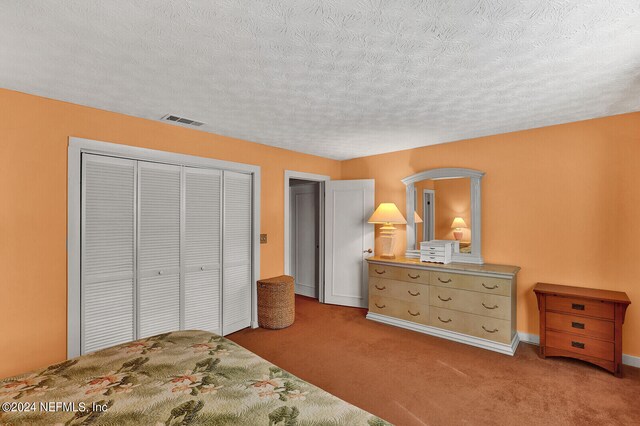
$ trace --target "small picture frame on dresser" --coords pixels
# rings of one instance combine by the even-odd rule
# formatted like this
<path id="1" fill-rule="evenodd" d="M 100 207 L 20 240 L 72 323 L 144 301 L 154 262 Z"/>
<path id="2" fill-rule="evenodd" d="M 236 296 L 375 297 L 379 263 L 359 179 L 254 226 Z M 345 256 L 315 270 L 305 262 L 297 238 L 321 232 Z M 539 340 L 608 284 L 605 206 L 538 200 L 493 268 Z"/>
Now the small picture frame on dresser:
<path id="1" fill-rule="evenodd" d="M 539 354 L 541 358 L 556 356 L 574 358 L 597 365 L 613 373 L 618 377 L 622 377 L 622 328 L 627 307 L 631 303 L 626 293 L 622 292 L 544 283 L 537 283 L 533 290 L 536 295 L 539 310 L 540 334 Z"/>

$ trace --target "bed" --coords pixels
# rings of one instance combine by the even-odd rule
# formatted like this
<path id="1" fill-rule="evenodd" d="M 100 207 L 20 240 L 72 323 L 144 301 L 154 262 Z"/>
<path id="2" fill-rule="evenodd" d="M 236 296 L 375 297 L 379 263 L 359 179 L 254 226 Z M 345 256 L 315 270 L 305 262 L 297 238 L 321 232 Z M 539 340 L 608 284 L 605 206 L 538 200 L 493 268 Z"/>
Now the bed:
<path id="1" fill-rule="evenodd" d="M 361 425 L 382 426 L 388 423 L 292 375 L 227 339 L 205 331 L 180 331 L 155 336 L 116 346 L 50 366 L 40 371 L 0 380 L 0 424 L 129 425 L 192 425 L 201 424 L 224 425 Z"/>

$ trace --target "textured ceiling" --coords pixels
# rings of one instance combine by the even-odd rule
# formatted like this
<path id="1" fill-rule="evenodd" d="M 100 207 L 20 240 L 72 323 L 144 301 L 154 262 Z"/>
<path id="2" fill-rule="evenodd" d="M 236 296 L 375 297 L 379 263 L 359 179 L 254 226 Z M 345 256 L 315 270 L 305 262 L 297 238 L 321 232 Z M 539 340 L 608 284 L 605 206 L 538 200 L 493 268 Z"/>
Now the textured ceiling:
<path id="1" fill-rule="evenodd" d="M 345 159 L 450 141 L 640 110 L 640 2 L 623 0 L 599 1 L 427 0 L 295 0 L 148 1 L 30 1 L 0 0 L 0 83 L 1 87 L 151 119 L 170 113 L 205 122 L 201 130 L 337 159 Z"/>

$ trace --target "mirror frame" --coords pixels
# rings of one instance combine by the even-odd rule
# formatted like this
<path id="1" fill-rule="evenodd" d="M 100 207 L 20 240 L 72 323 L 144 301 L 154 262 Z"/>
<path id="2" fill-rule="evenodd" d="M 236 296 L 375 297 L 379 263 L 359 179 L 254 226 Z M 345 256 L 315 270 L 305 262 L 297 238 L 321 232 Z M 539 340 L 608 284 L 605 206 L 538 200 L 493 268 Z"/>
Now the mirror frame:
<path id="1" fill-rule="evenodd" d="M 420 251 L 415 249 L 409 249 L 409 247 L 416 247 L 416 240 L 414 216 L 408 213 L 415 210 L 415 183 L 420 181 L 429 179 L 434 180 L 456 178 L 470 178 L 471 184 L 470 194 L 471 198 L 471 253 L 454 253 L 452 259 L 453 262 L 481 264 L 485 263 L 481 254 L 481 180 L 485 173 L 477 170 L 462 168 L 437 168 L 423 171 L 405 178 L 401 180 L 406 186 L 406 218 L 407 222 L 406 229 L 406 245 L 405 257 L 412 258 L 420 258 Z"/>

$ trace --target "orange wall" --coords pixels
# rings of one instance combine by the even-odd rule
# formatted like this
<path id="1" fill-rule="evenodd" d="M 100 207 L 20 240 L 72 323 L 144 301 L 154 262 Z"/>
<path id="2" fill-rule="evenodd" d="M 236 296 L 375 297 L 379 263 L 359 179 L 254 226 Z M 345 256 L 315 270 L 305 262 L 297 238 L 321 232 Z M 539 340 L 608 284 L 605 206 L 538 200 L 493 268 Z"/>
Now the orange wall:
<path id="1" fill-rule="evenodd" d="M 0 89 L 0 183 L 2 204 L 0 208 L 0 270 L 2 274 L 0 304 L 0 378 L 37 368 L 66 358 L 66 279 L 67 151 L 68 136 L 74 136 L 141 147 L 259 165 L 262 171 L 261 232 L 268 234 L 268 244 L 261 246 L 261 277 L 283 274 L 284 265 L 283 216 L 283 188 L 284 170 L 288 169 L 340 177 L 340 162 L 166 124 Z"/>
<path id="2" fill-rule="evenodd" d="M 640 357 L 640 264 L 636 248 L 640 239 L 640 184 L 638 172 L 640 157 L 640 112 L 480 138 L 351 160 L 342 163 L 343 179 L 372 178 L 376 179 L 376 202 L 395 202 L 404 212 L 406 187 L 399 180 L 422 170 L 441 167 L 464 167 L 487 172 L 482 181 L 482 251 L 486 262 L 519 265 L 522 269 L 518 276 L 518 331 L 538 334 L 538 314 L 532 286 L 539 281 L 626 291 L 631 300 L 623 332 L 623 353 Z M 402 240 L 396 247 L 399 255 L 405 247 Z"/>

